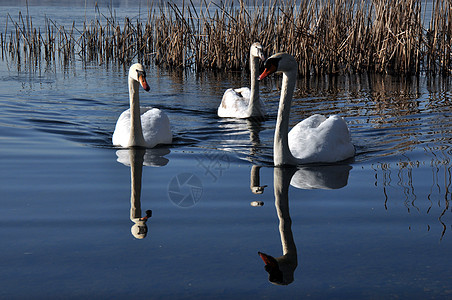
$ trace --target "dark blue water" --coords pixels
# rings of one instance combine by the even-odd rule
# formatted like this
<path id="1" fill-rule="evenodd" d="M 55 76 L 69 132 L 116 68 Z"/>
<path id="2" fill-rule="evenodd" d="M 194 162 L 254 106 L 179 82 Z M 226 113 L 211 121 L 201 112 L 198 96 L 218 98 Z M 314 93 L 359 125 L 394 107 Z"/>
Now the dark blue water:
<path id="1" fill-rule="evenodd" d="M 151 91 L 141 94 L 142 105 L 159 107 L 169 115 L 175 138 L 174 145 L 143 152 L 116 149 L 110 143 L 117 116 L 128 107 L 127 70 L 114 65 L 86 66 L 77 61 L 65 67 L 57 63 L 37 68 L 5 59 L 0 62 L 0 249 L 0 298 L 11 299 L 95 298 L 196 299 L 279 299 L 283 298 L 384 299 L 448 299 L 452 295 L 450 253 L 452 249 L 451 178 L 451 98 L 449 78 L 401 78 L 386 76 L 341 76 L 299 79 L 291 115 L 291 125 L 314 113 L 341 114 L 349 125 L 358 155 L 349 164 L 334 166 L 312 166 L 295 169 L 276 169 L 272 167 L 272 147 L 280 84 L 278 80 L 267 81 L 260 91 L 270 116 L 263 121 L 220 119 L 215 114 L 225 88 L 246 85 L 249 80 L 247 73 L 216 74 L 173 71 L 151 67 L 147 70 Z M 284 254 L 284 286 L 270 283 L 258 250 L 278 258 Z M 147 223 L 139 222 L 132 235 L 133 219 L 146 216 L 145 210 L 153 210 Z M 263 186 L 263 194 L 254 194 L 255 186 Z M 262 201 L 263 206 L 251 206 L 253 201 Z"/>

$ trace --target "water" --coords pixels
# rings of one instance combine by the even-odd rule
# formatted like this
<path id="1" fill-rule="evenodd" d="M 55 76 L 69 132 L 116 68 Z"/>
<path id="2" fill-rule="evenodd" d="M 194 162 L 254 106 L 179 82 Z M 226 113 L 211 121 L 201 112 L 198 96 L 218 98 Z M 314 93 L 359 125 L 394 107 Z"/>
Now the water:
<path id="1" fill-rule="evenodd" d="M 216 110 L 225 88 L 245 85 L 249 81 L 248 74 L 202 73 L 172 71 L 150 67 L 147 72 L 151 93 L 141 92 L 142 105 L 158 106 L 169 115 L 175 138 L 173 145 L 143 152 L 112 148 L 111 137 L 117 117 L 128 106 L 127 71 L 117 66 L 83 66 L 79 60 L 65 67 L 57 64 L 37 69 L 4 60 L 0 62 L 0 179 L 1 299 L 81 298 L 212 299 L 311 298 L 315 299 L 450 298 L 452 232 L 451 201 L 451 98 L 449 78 L 400 78 L 385 76 L 345 76 L 299 79 L 291 115 L 291 125 L 314 113 L 339 114 L 347 119 L 357 151 L 355 159 L 347 164 L 336 166 L 315 166 L 281 170 L 272 168 L 272 146 L 280 84 L 278 80 L 267 81 L 261 90 L 270 117 L 260 122 L 217 118 Z M 283 248 L 287 251 L 283 286 L 271 284 L 258 251 L 277 257 L 283 255 Z M 253 194 L 250 185 L 265 186 L 263 194 Z M 152 215 L 146 223 L 136 220 L 152 209 Z M 251 206 L 253 201 L 262 201 L 264 206 Z M 49 15 L 57 13 L 50 8 L 45 8 Z"/>

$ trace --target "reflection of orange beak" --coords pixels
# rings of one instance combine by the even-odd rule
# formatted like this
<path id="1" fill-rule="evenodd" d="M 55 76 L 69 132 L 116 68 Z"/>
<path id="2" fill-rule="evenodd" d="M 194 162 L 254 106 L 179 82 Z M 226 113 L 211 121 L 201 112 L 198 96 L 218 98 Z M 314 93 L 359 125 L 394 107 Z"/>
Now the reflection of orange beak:
<path id="1" fill-rule="evenodd" d="M 141 221 L 145 221 L 145 223 L 148 219 L 149 218 L 152 216 L 152 210 L 147 210 L 146 212 L 146 216 L 142 218 L 140 218 Z"/>
<path id="2" fill-rule="evenodd" d="M 265 265 L 278 268 L 278 264 L 276 260 L 271 256 L 261 252 L 258 252 L 259 255 L 263 261 L 264 261 Z"/>
<path id="3" fill-rule="evenodd" d="M 149 85 L 148 85 L 146 80 L 144 76 L 140 75 L 139 77 L 139 81 L 142 86 L 143 87 L 145 91 L 149 91 L 150 89 Z"/>
<path id="4" fill-rule="evenodd" d="M 284 281 L 284 276 L 282 272 L 279 267 L 278 261 L 273 257 L 264 253 L 260 252 L 258 252 L 259 256 L 261 257 L 265 264 L 265 269 L 267 273 L 268 271 L 269 277 L 269 281 L 273 283 L 281 284 L 285 284 Z"/>
<path id="5" fill-rule="evenodd" d="M 272 65 L 269 66 L 271 67 L 265 68 L 265 69 L 262 74 L 258 77 L 258 80 L 262 80 L 263 79 L 269 75 L 276 71 L 276 66 Z"/>

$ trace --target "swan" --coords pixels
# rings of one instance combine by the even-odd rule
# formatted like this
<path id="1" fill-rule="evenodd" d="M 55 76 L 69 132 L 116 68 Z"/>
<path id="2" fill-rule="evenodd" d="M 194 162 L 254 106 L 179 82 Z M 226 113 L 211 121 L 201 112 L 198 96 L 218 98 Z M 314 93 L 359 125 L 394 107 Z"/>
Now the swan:
<path id="1" fill-rule="evenodd" d="M 172 144 L 172 134 L 169 120 L 166 114 L 159 109 L 155 108 L 150 108 L 140 107 L 139 98 L 139 88 L 140 84 L 147 91 L 151 90 L 146 80 L 146 74 L 142 65 L 138 63 L 131 65 L 129 72 L 128 80 L 130 103 L 130 108 L 123 112 L 118 118 L 112 139 L 113 145 L 124 147 L 132 147 L 136 146 L 148 148 L 152 148 L 159 144 Z"/>
<path id="2" fill-rule="evenodd" d="M 269 281 L 274 284 L 283 285 L 288 285 L 294 281 L 294 272 L 298 265 L 298 259 L 296 246 L 291 228 L 292 222 L 289 211 L 289 198 L 288 196 L 291 179 L 293 175 L 298 169 L 293 168 L 274 168 L 274 188 L 275 206 L 279 221 L 279 229 L 281 241 L 283 251 L 283 255 L 279 257 L 274 257 L 259 251 L 258 253 L 265 264 L 265 269 L 269 275 Z"/>
<path id="3" fill-rule="evenodd" d="M 273 168 L 274 176 L 273 181 L 275 205 L 279 221 L 279 229 L 281 240 L 283 255 L 278 257 L 274 257 L 268 254 L 259 251 L 258 253 L 265 264 L 265 269 L 269 275 L 269 281 L 274 284 L 283 285 L 287 285 L 294 281 L 294 272 L 298 265 L 298 259 L 297 250 L 291 228 L 292 222 L 289 211 L 289 190 L 290 186 L 300 189 L 325 189 L 327 190 L 343 188 L 347 183 L 351 166 L 339 164 L 333 165 L 322 165 L 318 166 L 314 165 L 300 167 L 296 168 L 292 167 L 277 167 Z"/>
<path id="4" fill-rule="evenodd" d="M 146 223 L 148 219 L 152 214 L 151 210 L 146 211 L 146 216 L 144 217 L 141 216 L 141 195 L 142 173 L 143 164 L 144 164 L 145 149 L 139 148 L 133 148 L 128 150 L 130 166 L 131 168 L 131 200 L 130 219 L 134 224 L 131 228 L 131 232 L 134 237 L 138 239 L 143 239 L 146 237 L 148 230 Z"/>
<path id="5" fill-rule="evenodd" d="M 298 165 L 312 163 L 331 163 L 341 161 L 355 156 L 355 148 L 351 141 L 350 133 L 346 123 L 342 117 L 334 115 L 327 118 L 323 115 L 315 114 L 300 122 L 289 132 L 289 120 L 291 104 L 296 81 L 298 65 L 294 57 L 286 53 L 277 53 L 270 57 L 265 63 L 265 69 L 258 79 L 261 80 L 269 75 L 273 73 L 283 73 L 281 93 L 274 137 L 274 166 L 291 165 Z"/>
<path id="6" fill-rule="evenodd" d="M 263 48 L 260 43 L 256 42 L 251 45 L 250 50 L 250 62 L 251 84 L 251 88 L 245 87 L 234 89 L 231 88 L 226 90 L 224 94 L 220 105 L 217 112 L 219 117 L 228 118 L 239 118 L 264 117 L 266 113 L 262 102 L 259 97 L 259 84 L 257 77 L 259 70 L 259 60 L 265 61 L 265 56 L 263 52 Z"/>
<path id="7" fill-rule="evenodd" d="M 142 218 L 141 201 L 141 196 L 142 178 L 143 166 L 150 166 L 157 167 L 164 166 L 170 161 L 164 157 L 171 152 L 168 148 L 161 147 L 153 149 L 146 149 L 139 147 L 124 149 L 120 149 L 116 151 L 117 161 L 126 166 L 129 166 L 131 171 L 131 197 L 130 220 L 134 223 L 130 230 L 133 236 L 138 239 L 144 239 L 149 231 L 146 223 L 152 215 L 152 210 L 146 210 L 146 216 Z"/>

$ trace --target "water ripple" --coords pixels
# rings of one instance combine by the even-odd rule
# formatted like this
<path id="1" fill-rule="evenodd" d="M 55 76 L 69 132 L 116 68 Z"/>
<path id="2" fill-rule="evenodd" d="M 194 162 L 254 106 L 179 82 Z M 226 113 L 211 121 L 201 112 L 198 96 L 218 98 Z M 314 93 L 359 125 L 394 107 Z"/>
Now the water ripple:
<path id="1" fill-rule="evenodd" d="M 424 151 L 425 146 L 444 149 L 445 153 L 450 153 L 452 115 L 451 96 L 446 82 L 426 80 L 406 81 L 387 76 L 348 78 L 344 77 L 337 80 L 316 78 L 299 80 L 293 103 L 290 122 L 291 126 L 312 114 L 319 113 L 327 115 L 336 114 L 343 116 L 349 125 L 357 153 L 356 161 L 375 159 L 417 151 Z M 128 107 L 128 93 L 125 74 L 114 69 L 105 70 L 99 67 L 91 67 L 81 71 L 85 76 L 56 76 L 46 84 L 42 75 L 34 81 L 31 74 L 1 75 L 11 86 L 22 86 L 20 82 L 26 77 L 29 90 L 23 89 L 18 94 L 6 89 L 0 99 L 3 108 L 0 114 L 0 124 L 8 126 L 19 126 L 61 136 L 66 139 L 97 147 L 111 147 L 111 137 L 118 115 Z M 186 73 L 182 76 L 175 76 L 152 68 L 149 72 L 150 82 L 154 82 L 152 91 L 140 97 L 143 106 L 155 106 L 165 111 L 171 120 L 174 137 L 174 147 L 193 147 L 206 150 L 212 149 L 225 151 L 240 158 L 271 165 L 273 152 L 273 138 L 279 99 L 278 80 L 268 82 L 269 86 L 262 85 L 261 96 L 267 108 L 268 117 L 261 121 L 222 119 L 217 117 L 216 112 L 225 88 L 247 78 L 217 75 L 210 82 L 207 76 L 200 82 L 194 74 Z"/>

